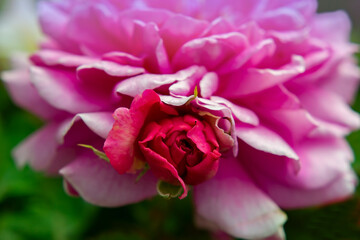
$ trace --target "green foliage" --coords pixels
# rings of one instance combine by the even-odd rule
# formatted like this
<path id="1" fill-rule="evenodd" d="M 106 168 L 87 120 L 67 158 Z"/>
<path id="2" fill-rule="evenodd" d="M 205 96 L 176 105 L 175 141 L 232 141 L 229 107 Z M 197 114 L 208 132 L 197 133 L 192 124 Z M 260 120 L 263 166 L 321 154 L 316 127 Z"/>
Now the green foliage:
<path id="1" fill-rule="evenodd" d="M 157 191 L 160 196 L 166 198 L 166 199 L 170 199 L 175 198 L 181 195 L 183 191 L 183 188 L 179 185 L 180 186 L 176 186 L 160 180 L 157 184 Z"/>
<path id="2" fill-rule="evenodd" d="M 109 158 L 107 157 L 105 153 L 97 149 L 90 145 L 83 144 L 79 144 L 79 146 L 86 148 L 91 149 L 95 155 L 96 155 L 101 159 L 105 160 L 106 162 L 110 162 Z"/>

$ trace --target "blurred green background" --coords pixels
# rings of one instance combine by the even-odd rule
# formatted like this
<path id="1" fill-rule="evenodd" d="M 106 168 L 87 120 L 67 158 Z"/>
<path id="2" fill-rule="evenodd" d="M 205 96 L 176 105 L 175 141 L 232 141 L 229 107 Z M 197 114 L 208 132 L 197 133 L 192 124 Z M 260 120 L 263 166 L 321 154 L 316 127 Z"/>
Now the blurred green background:
<path id="1" fill-rule="evenodd" d="M 136 204 L 119 208 L 101 208 L 93 206 L 80 199 L 67 196 L 63 191 L 61 178 L 50 178 L 27 168 L 20 170 L 16 168 L 11 156 L 11 149 L 23 139 L 43 124 L 37 118 L 18 108 L 12 103 L 2 83 L 0 83 L 0 209 L 0 240 L 70 240 L 74 239 L 99 240 L 132 240 L 155 239 L 173 240 L 178 239 L 211 239 L 210 235 L 206 232 L 196 228 L 193 219 L 193 209 L 191 197 L 181 200 L 165 200 L 159 197 Z M 355 240 L 360 239 L 360 187 L 358 187 L 357 192 L 353 198 L 345 202 L 323 207 L 314 208 L 291 211 L 287 211 L 289 221 L 284 225 L 288 240 Z M 332 10 L 347 7 L 354 12 L 352 16 L 353 22 L 358 23 L 360 15 L 355 15 L 360 9 L 356 6 L 360 1 L 320 1 L 320 11 Z M 360 177 L 360 130 L 351 134 L 348 139 L 354 150 L 357 160 L 352 164 Z M 360 42 L 360 31 L 356 23 L 353 34 L 353 42 Z M 5 69 L 7 65 L 4 56 L 0 56 L 0 71 Z M 360 95 L 358 95 L 353 107 L 356 111 L 360 112 Z M 0 0 L 0 9 L 4 2 Z"/>

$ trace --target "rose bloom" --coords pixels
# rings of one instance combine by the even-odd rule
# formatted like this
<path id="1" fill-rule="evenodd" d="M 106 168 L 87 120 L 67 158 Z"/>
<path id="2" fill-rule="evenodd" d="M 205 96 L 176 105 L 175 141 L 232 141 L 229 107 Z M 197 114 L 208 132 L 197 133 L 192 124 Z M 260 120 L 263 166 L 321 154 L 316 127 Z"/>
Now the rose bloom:
<path id="1" fill-rule="evenodd" d="M 280 210 L 326 204 L 346 199 L 353 193 L 357 180 L 350 166 L 353 155 L 344 137 L 360 125 L 360 117 L 348 107 L 358 86 L 359 73 L 352 55 L 358 48 L 349 42 L 350 21 L 343 11 L 316 14 L 317 3 L 313 0 L 244 0 L 240 1 L 228 0 L 166 0 L 64 0 L 40 2 L 38 10 L 42 29 L 46 37 L 39 50 L 28 59 L 14 59 L 14 70 L 3 73 L 4 81 L 12 97 L 17 104 L 44 119 L 46 125 L 21 143 L 14 151 L 14 157 L 19 167 L 28 164 L 36 170 L 63 175 L 65 190 L 72 195 L 77 195 L 95 205 L 114 207 L 137 202 L 156 195 L 184 198 L 191 189 L 196 207 L 196 222 L 201 227 L 246 239 L 284 238 L 282 228 L 287 216 Z M 94 153 L 78 144 L 95 147 Z"/>

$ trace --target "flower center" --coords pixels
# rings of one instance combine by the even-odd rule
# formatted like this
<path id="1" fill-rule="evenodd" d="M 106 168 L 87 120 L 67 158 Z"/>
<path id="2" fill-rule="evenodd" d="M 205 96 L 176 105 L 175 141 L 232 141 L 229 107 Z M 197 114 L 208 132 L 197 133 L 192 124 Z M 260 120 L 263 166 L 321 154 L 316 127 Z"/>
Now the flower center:
<path id="1" fill-rule="evenodd" d="M 192 145 L 189 141 L 188 139 L 181 139 L 179 142 L 178 147 L 182 149 L 183 151 L 187 152 L 191 152 L 193 150 L 193 146 Z"/>

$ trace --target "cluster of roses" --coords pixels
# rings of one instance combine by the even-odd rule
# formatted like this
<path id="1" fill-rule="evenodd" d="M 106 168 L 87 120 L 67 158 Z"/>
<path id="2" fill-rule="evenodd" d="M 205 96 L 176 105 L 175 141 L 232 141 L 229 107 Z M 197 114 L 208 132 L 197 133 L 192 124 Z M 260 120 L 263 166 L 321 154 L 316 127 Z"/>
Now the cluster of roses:
<path id="1" fill-rule="evenodd" d="M 65 189 L 69 194 L 80 196 L 90 203 L 102 206 L 119 206 L 140 201 L 155 195 L 184 198 L 192 188 L 196 209 L 196 218 L 199 225 L 214 230 L 220 230 L 237 237 L 253 239 L 274 236 L 282 238 L 282 226 L 287 217 L 278 207 L 291 208 L 322 204 L 341 200 L 352 194 L 356 184 L 356 178 L 351 168 L 352 153 L 343 136 L 360 126 L 360 117 L 348 107 L 358 86 L 359 72 L 352 56 L 357 47 L 349 42 L 350 22 L 343 12 L 316 14 L 316 0 L 220 0 L 63 0 L 39 2 L 40 22 L 46 37 L 39 50 L 28 59 L 14 59 L 15 69 L 4 74 L 4 81 L 15 102 L 45 120 L 47 124 L 17 147 L 14 153 L 18 166 L 29 164 L 35 169 L 63 176 Z"/>

